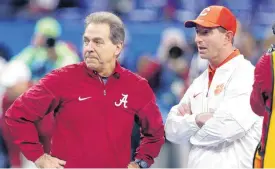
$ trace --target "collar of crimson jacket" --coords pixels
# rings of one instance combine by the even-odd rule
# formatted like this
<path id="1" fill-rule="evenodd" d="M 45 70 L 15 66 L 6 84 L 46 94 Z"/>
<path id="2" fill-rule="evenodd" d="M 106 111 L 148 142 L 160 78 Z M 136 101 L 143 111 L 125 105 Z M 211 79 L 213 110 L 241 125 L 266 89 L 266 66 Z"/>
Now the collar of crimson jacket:
<path id="1" fill-rule="evenodd" d="M 119 79 L 122 71 L 122 68 L 118 62 L 117 60 L 116 62 L 116 66 L 114 71 L 112 75 L 112 77 L 116 78 L 114 79 Z M 98 73 L 94 70 L 89 69 L 85 63 L 86 62 L 82 62 L 82 64 L 85 68 L 85 71 L 92 77 L 97 77 Z"/>

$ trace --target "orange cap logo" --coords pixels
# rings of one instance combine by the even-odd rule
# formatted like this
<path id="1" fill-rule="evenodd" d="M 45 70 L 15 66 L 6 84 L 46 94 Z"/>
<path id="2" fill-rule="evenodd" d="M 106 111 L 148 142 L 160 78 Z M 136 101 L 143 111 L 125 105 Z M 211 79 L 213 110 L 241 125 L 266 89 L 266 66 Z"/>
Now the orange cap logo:
<path id="1" fill-rule="evenodd" d="M 205 8 L 202 12 L 201 12 L 199 16 L 206 16 L 210 11 L 211 10 L 210 7 Z"/>

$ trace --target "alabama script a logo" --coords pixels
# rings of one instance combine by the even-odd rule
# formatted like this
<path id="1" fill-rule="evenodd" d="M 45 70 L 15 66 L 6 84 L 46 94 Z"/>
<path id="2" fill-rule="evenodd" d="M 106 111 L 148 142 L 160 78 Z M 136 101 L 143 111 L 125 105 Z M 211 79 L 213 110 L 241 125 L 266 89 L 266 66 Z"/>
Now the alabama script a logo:
<path id="1" fill-rule="evenodd" d="M 122 97 L 119 101 L 119 103 L 115 102 L 115 106 L 119 107 L 120 106 L 123 104 L 123 107 L 126 108 L 127 108 L 127 105 L 126 105 L 128 101 L 127 102 L 128 94 L 122 94 Z"/>

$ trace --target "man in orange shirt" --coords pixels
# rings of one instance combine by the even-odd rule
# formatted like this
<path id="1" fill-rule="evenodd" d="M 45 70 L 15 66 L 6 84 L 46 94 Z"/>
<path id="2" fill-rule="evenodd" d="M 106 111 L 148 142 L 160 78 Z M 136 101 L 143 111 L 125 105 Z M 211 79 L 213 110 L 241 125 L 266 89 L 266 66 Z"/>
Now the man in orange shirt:
<path id="1" fill-rule="evenodd" d="M 196 20 L 192 20 L 185 22 L 185 27 L 196 27 L 196 32 L 195 41 L 197 45 L 199 54 L 202 59 L 208 60 L 209 66 L 198 78 L 194 80 L 178 105 L 172 107 L 165 124 L 166 138 L 172 142 L 180 144 L 191 143 L 191 148 L 188 161 L 188 168 L 252 168 L 253 154 L 260 139 L 262 119 L 252 112 L 249 102 L 250 94 L 252 90 L 254 66 L 241 55 L 238 49 L 233 46 L 233 39 L 236 32 L 237 25 L 236 18 L 230 10 L 222 6 L 209 6 L 202 11 Z"/>

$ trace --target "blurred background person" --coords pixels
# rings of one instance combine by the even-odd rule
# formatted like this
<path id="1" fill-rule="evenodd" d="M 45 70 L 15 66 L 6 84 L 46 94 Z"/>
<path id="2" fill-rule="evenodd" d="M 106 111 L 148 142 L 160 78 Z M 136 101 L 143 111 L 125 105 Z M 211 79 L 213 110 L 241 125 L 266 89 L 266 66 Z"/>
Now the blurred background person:
<path id="1" fill-rule="evenodd" d="M 154 59 L 149 55 L 145 55 L 140 58 L 138 65 L 138 73 L 149 81 L 149 84 L 155 93 L 156 93 L 157 103 L 159 105 L 162 115 L 164 123 L 168 113 L 172 105 L 177 103 L 180 99 L 189 85 L 188 71 L 189 71 L 188 61 L 190 60 L 191 50 L 190 45 L 186 42 L 186 38 L 184 32 L 180 29 L 171 27 L 164 30 L 161 35 L 161 40 L 157 50 L 157 55 Z M 154 165 L 154 167 L 175 167 L 180 166 L 180 152 L 181 147 L 170 143 L 167 140 L 162 152 L 156 161 L 159 162 Z"/>
<path id="2" fill-rule="evenodd" d="M 260 51 L 258 46 L 260 46 L 259 41 L 257 41 L 253 35 L 248 30 L 245 26 L 246 25 L 242 24 L 238 19 L 237 21 L 237 29 L 236 34 L 234 38 L 234 43 L 235 47 L 239 49 L 242 54 L 244 55 L 247 60 L 249 60 L 255 65 L 258 59 L 258 54 L 259 56 Z"/>
<path id="3" fill-rule="evenodd" d="M 10 160 L 8 155 L 8 151 L 6 143 L 4 140 L 2 128 L 1 123 L 1 119 L 3 112 L 4 111 L 0 108 L 0 164 L 0 168 L 9 168 L 10 166 Z M 0 76 L 5 69 L 5 66 L 7 62 L 10 58 L 10 52 L 8 48 L 4 44 L 0 44 Z M 1 107 L 2 104 L 1 101 L 3 99 L 5 90 L 5 88 L 0 82 L 0 107 Z"/>
<path id="4" fill-rule="evenodd" d="M 190 58 L 190 48 L 186 41 L 184 33 L 180 29 L 174 28 L 168 28 L 162 32 L 160 44 L 157 51 L 157 55 L 154 59 L 151 57 L 146 55 L 141 57 L 138 64 L 138 73 L 149 81 L 149 84 L 155 93 L 157 98 L 157 102 L 160 107 L 164 119 L 165 121 L 168 112 L 170 108 L 173 104 L 177 103 L 186 89 L 189 83 L 188 80 L 188 68 L 189 70 L 188 62 L 188 58 Z"/>
<path id="5" fill-rule="evenodd" d="M 54 18 L 46 17 L 39 20 L 35 26 L 35 30 L 31 44 L 24 49 L 18 55 L 14 56 L 13 60 L 19 60 L 24 62 L 30 68 L 31 72 L 32 80 L 38 80 L 46 74 L 52 70 L 58 68 L 71 64 L 78 62 L 80 59 L 76 51 L 67 43 L 59 38 L 61 34 L 61 27 L 59 23 Z"/>
<path id="6" fill-rule="evenodd" d="M 13 143 L 11 135 L 4 122 L 3 122 L 6 110 L 11 106 L 18 96 L 19 96 L 24 92 L 32 85 L 31 78 L 31 71 L 25 63 L 21 61 L 14 60 L 6 64 L 3 71 L 0 74 L 0 84 L 5 87 L 5 91 L 2 98 L 0 100 L 0 106 L 1 104 L 0 110 L 3 114 L 0 114 L 0 128 L 3 138 L 5 141 L 6 146 L 9 157 L 10 165 L 15 168 L 25 167 L 29 167 L 34 166 L 32 162 L 28 161 L 21 153 L 17 145 Z M 39 138 L 43 145 L 46 152 L 50 152 L 50 142 L 51 136 L 53 131 L 54 123 L 53 113 L 49 113 L 42 121 L 40 121 L 35 125 L 38 129 L 39 133 Z"/>
<path id="7" fill-rule="evenodd" d="M 7 62 L 10 60 L 11 56 L 10 50 L 5 44 L 1 43 L 0 44 L 0 75 L 4 70 L 4 68 Z M 0 100 L 3 96 L 4 91 L 5 89 L 3 88 L 5 87 L 0 84 Z M 1 110 L 0 113 L 1 115 Z"/>
<path id="8" fill-rule="evenodd" d="M 1 72 L 0 77 L 0 83 L 4 88 L 5 86 L 5 91 L 3 96 L 0 101 L 1 103 L 1 107 L 0 108 L 3 113 L 0 118 L 0 125 L 4 139 L 6 143 L 10 161 L 11 166 L 14 167 L 21 167 L 21 159 L 20 152 L 18 148 L 15 144 L 13 144 L 11 137 L 8 130 L 4 124 L 4 118 L 3 120 L 6 111 L 16 98 L 25 91 L 29 88 L 29 84 L 31 77 L 31 73 L 29 69 L 23 62 L 17 61 L 12 61 L 5 65 L 4 70 Z"/>

